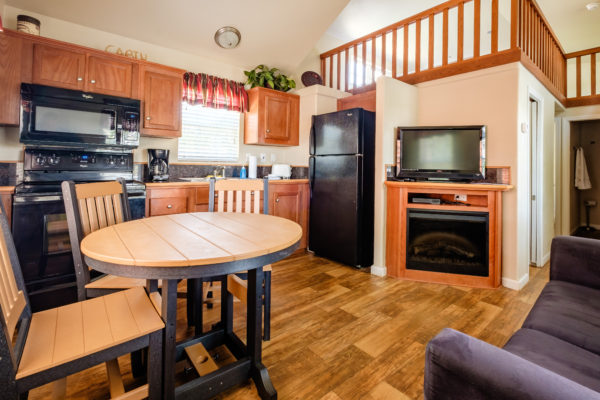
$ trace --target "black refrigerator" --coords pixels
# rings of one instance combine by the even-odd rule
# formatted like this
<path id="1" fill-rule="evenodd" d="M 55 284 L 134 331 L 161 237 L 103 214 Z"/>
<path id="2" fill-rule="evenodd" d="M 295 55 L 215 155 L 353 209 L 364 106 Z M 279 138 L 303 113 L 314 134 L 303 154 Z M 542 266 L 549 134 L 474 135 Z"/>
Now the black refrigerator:
<path id="1" fill-rule="evenodd" d="M 311 132 L 309 165 L 310 197 L 309 249 L 319 256 L 358 268 L 371 266 L 373 262 L 375 137 L 375 113 L 358 108 L 313 116 Z"/>

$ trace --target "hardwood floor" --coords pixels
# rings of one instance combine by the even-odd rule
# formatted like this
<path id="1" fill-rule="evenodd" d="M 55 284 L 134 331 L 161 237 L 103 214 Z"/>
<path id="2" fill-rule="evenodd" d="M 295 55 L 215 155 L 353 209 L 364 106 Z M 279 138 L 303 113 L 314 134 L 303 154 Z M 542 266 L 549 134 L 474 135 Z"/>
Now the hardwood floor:
<path id="1" fill-rule="evenodd" d="M 443 327 L 451 327 L 501 347 L 520 326 L 548 279 L 549 267 L 530 269 L 530 282 L 520 291 L 513 291 L 502 287 L 498 289 L 475 289 L 435 284 L 429 284 L 372 276 L 368 271 L 359 271 L 308 254 L 291 257 L 273 266 L 272 285 L 272 340 L 263 345 L 263 362 L 267 366 L 280 399 L 350 400 L 355 399 L 422 399 L 422 392 L 425 346 Z M 69 377 L 67 394 L 72 399 L 104 399 L 109 397 L 105 368 L 101 365 Z M 254 386 L 250 381 L 221 395 L 219 399 L 258 399 Z M 236 303 L 235 331 L 245 338 L 245 315 L 241 304 Z M 179 300 L 178 337 L 188 334 L 185 319 L 185 300 Z M 128 356 L 119 359 L 126 386 L 140 384 L 131 377 Z M 47 385 L 30 392 L 30 399 L 50 399 L 51 387 Z M 218 305 L 207 312 L 206 329 L 218 316 Z M 220 350 L 219 364 L 227 363 L 227 353 Z M 186 379 L 183 371 L 178 378 Z"/>

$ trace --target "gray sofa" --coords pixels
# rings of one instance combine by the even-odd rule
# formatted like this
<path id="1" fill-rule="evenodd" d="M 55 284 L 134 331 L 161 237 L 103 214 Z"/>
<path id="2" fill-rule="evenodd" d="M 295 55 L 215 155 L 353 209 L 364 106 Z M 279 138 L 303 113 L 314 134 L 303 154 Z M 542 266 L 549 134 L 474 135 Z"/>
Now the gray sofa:
<path id="1" fill-rule="evenodd" d="M 555 238 L 551 245 L 550 280 L 541 293 L 521 328 L 513 335 L 502 349 L 451 329 L 445 329 L 428 343 L 426 354 L 424 394 L 426 400 L 449 399 L 596 399 L 600 399 L 600 240 L 564 236 Z"/>

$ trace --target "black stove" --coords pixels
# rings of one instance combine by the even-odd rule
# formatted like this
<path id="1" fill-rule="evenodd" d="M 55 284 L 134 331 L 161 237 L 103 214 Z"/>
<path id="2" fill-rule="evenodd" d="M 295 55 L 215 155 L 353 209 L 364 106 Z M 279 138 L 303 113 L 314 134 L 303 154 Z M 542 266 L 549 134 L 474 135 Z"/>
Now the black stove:
<path id="1" fill-rule="evenodd" d="M 115 180 L 121 178 L 126 180 L 131 210 L 133 218 L 142 218 L 145 213 L 145 184 L 133 180 L 133 154 L 131 150 L 116 149 L 83 149 L 39 147 L 27 147 L 24 152 L 23 182 L 16 186 L 13 204 L 12 230 L 26 285 L 33 310 L 38 311 L 76 301 L 75 276 L 61 188 L 62 181 L 71 180 L 79 183 Z"/>

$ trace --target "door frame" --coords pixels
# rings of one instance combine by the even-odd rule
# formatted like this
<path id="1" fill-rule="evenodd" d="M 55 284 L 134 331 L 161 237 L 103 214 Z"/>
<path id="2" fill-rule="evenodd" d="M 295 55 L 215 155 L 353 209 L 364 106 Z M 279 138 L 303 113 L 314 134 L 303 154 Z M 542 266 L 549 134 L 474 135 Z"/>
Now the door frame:
<path id="1" fill-rule="evenodd" d="M 529 86 L 527 99 L 528 103 L 527 109 L 528 137 L 527 146 L 528 150 L 527 155 L 527 166 L 529 170 L 527 185 L 527 222 L 527 231 L 528 248 L 529 252 L 528 259 L 529 264 L 539 267 L 543 267 L 543 232 L 542 228 L 543 206 L 543 199 L 539 196 L 543 192 L 542 184 L 544 180 L 543 171 L 543 151 L 542 132 L 544 131 L 543 120 L 544 98 Z M 536 234 L 536 238 L 535 264 L 531 264 L 531 250 L 532 246 L 531 239 L 532 234 L 531 223 L 532 219 L 531 210 L 531 201 L 533 193 L 536 197 L 536 218 L 535 222 Z M 531 115 L 531 101 L 537 102 L 536 131 L 532 132 L 530 117 Z M 535 171 L 531 170 L 532 142 L 532 134 L 536 135 L 535 140 L 537 161 L 533 167 Z M 532 174 L 535 173 L 536 177 L 535 193 L 532 192 Z"/>
<path id="2" fill-rule="evenodd" d="M 572 122 L 591 120 L 600 120 L 600 110 L 596 113 L 579 115 L 575 116 L 566 116 L 562 117 L 561 140 L 561 174 L 560 184 L 557 188 L 561 194 L 561 206 L 560 213 L 561 221 L 560 225 L 561 229 L 560 234 L 565 235 L 571 235 L 571 224 L 570 215 L 571 203 L 570 199 L 571 175 L 570 153 L 572 150 L 570 146 L 571 131 L 570 126 Z"/>

